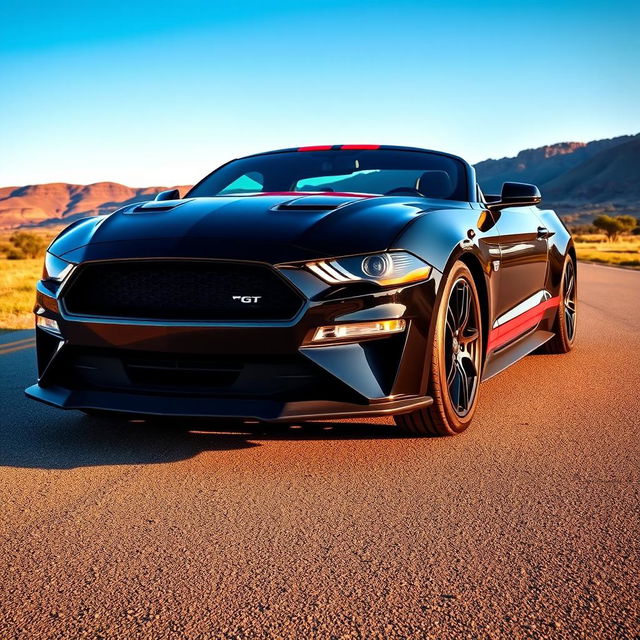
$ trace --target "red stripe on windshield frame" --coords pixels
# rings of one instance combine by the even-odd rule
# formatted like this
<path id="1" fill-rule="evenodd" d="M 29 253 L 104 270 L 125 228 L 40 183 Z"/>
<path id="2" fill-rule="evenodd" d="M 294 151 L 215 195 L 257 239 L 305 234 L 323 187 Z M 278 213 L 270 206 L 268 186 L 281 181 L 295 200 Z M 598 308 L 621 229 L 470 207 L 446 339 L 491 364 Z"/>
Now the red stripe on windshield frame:
<path id="1" fill-rule="evenodd" d="M 296 150 L 299 152 L 336 150 L 376 150 L 380 149 L 381 145 L 369 144 L 348 144 L 344 145 L 322 145 L 298 147 Z"/>
<path id="2" fill-rule="evenodd" d="M 319 145 L 315 146 L 309 146 L 296 148 L 298 152 L 317 151 L 322 151 L 331 150 L 333 147 L 333 145 Z"/>
<path id="3" fill-rule="evenodd" d="M 353 144 L 349 145 L 341 145 L 340 148 L 342 150 L 376 150 L 380 149 L 380 145 L 364 144 Z"/>

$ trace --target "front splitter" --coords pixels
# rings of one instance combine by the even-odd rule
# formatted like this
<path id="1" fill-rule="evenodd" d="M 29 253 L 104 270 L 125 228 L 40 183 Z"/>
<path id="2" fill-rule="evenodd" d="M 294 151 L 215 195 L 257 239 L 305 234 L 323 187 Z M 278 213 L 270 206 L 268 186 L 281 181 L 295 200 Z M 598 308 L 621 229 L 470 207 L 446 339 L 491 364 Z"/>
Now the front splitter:
<path id="1" fill-rule="evenodd" d="M 241 419 L 269 422 L 283 422 L 380 416 L 407 413 L 433 404 L 432 397 L 404 397 L 400 399 L 384 398 L 368 404 L 321 401 L 282 402 L 257 399 L 153 396 L 99 391 L 70 390 L 60 387 L 44 387 L 33 385 L 24 391 L 28 397 L 65 410 L 96 410 L 139 415 Z"/>

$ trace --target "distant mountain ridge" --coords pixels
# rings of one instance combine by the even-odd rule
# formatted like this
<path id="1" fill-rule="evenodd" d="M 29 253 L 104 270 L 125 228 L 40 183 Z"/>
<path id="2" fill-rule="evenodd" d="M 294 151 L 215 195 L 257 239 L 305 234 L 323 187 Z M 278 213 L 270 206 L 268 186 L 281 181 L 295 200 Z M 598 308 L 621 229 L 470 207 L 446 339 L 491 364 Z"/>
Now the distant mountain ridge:
<path id="1" fill-rule="evenodd" d="M 0 229 L 7 229 L 34 226 L 69 223 L 78 218 L 112 212 L 117 208 L 131 202 L 149 200 L 153 199 L 158 192 L 175 187 L 155 187 L 133 188 L 112 182 L 101 182 L 88 185 L 80 185 L 64 183 L 54 183 L 0 188 Z M 177 187 L 183 193 L 190 187 Z"/>
<path id="2" fill-rule="evenodd" d="M 485 193 L 499 193 L 503 182 L 508 181 L 530 182 L 539 186 L 543 196 L 543 203 L 561 208 L 593 210 L 604 207 L 640 210 L 640 134 L 584 143 L 578 142 L 565 142 L 521 151 L 514 157 L 495 160 L 489 159 L 475 165 L 478 181 Z"/>
<path id="3" fill-rule="evenodd" d="M 499 193 L 503 182 L 510 181 L 530 182 L 538 185 L 543 193 L 543 205 L 553 207 L 569 221 L 587 222 L 601 211 L 632 213 L 640 213 L 640 134 L 587 142 L 564 142 L 521 151 L 514 157 L 484 160 L 475 165 L 479 183 L 485 193 Z M 0 229 L 67 224 L 78 218 L 106 213 L 131 202 L 153 199 L 158 192 L 172 187 L 150 187 L 134 188 L 110 181 L 86 185 L 56 183 L 0 188 Z M 183 195 L 189 186 L 179 186 Z"/>

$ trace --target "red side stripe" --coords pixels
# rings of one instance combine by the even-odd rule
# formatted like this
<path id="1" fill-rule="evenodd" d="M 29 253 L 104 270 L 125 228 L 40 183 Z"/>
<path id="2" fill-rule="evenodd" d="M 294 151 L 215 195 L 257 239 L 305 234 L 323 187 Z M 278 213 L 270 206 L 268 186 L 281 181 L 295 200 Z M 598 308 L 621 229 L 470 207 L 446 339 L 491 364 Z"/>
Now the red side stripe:
<path id="1" fill-rule="evenodd" d="M 323 151 L 330 150 L 332 149 L 332 145 L 319 145 L 317 146 L 309 146 L 301 147 L 297 148 L 297 151 L 301 152 L 310 151 Z"/>
<path id="2" fill-rule="evenodd" d="M 491 330 L 488 340 L 487 351 L 495 349 L 507 343 L 521 335 L 538 324 L 548 309 L 558 306 L 559 302 L 559 297 L 554 297 L 541 303 L 502 325 Z"/>
<path id="3" fill-rule="evenodd" d="M 372 145 L 363 144 L 359 145 L 342 145 L 340 148 L 343 150 L 375 150 L 380 148 L 380 145 Z"/>

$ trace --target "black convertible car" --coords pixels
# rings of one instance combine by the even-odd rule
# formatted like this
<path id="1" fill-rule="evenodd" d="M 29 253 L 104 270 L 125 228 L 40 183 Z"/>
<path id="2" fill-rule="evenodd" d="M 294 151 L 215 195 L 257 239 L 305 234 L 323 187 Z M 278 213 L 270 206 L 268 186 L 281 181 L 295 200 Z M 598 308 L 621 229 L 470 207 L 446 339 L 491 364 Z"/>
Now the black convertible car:
<path id="1" fill-rule="evenodd" d="M 182 197 L 177 190 L 161 192 L 154 201 L 130 204 L 109 215 L 79 220 L 62 232 L 48 248 L 42 280 L 37 285 L 36 319 L 38 383 L 25 391 L 29 397 L 61 408 L 129 416 L 185 416 L 283 423 L 392 414 L 399 425 L 416 434 L 448 435 L 464 431 L 475 413 L 480 383 L 539 347 L 558 354 L 571 350 L 576 333 L 576 256 L 571 236 L 554 212 L 537 208 L 542 196 L 533 184 L 504 183 L 501 195 L 483 195 L 471 166 L 454 155 L 415 148 L 371 145 L 339 145 L 287 149 L 236 159 L 214 171 Z"/>

